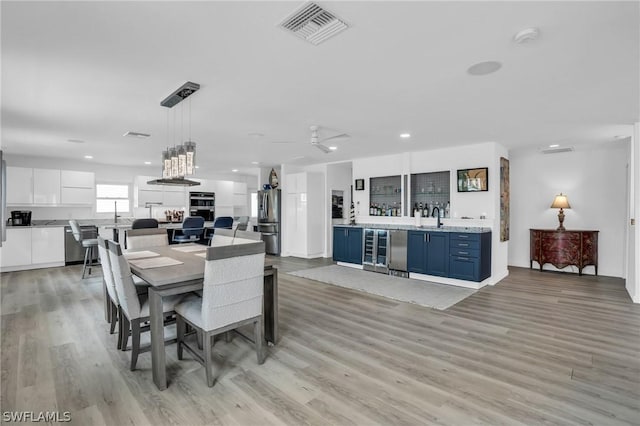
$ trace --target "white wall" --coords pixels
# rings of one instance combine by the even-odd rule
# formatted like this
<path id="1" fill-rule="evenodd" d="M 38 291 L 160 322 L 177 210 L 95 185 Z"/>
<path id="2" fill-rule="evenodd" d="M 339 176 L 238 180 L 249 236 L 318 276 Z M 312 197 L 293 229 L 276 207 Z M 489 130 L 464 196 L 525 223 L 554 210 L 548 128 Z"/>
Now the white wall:
<path id="1" fill-rule="evenodd" d="M 534 152 L 510 152 L 511 185 L 511 240 L 509 248 L 509 265 L 529 267 L 529 228 L 554 229 L 558 227 L 558 209 L 549 208 L 555 196 L 561 192 L 567 195 L 572 208 L 565 210 L 565 229 L 599 230 L 599 244 L 598 275 L 624 277 L 623 271 L 626 235 L 627 202 L 625 189 L 627 185 L 626 171 L 628 160 L 628 145 L 623 142 L 612 142 L 605 145 L 589 147 L 577 147 L 575 152 L 545 154 Z M 584 269 L 584 273 L 593 274 L 595 269 L 591 266 Z M 572 266 L 563 270 L 577 272 L 577 268 Z M 545 265 L 545 269 L 556 270 L 552 265 Z"/>
<path id="2" fill-rule="evenodd" d="M 630 223 L 627 241 L 627 261 L 626 288 L 630 296 L 635 303 L 640 303 L 640 227 L 638 223 L 638 214 L 640 211 L 640 197 L 638 193 L 640 189 L 640 122 L 634 124 L 634 129 L 627 153 L 629 158 L 628 180 L 629 184 L 628 217 Z"/>

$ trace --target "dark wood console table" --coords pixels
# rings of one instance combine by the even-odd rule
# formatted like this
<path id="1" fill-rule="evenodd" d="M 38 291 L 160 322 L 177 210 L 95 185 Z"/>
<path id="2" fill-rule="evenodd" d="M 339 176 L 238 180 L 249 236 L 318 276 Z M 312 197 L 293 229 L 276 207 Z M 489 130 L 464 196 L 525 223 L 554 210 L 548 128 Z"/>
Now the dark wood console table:
<path id="1" fill-rule="evenodd" d="M 533 268 L 533 261 L 538 262 L 541 272 L 543 269 L 543 265 L 549 263 L 560 269 L 570 265 L 578 267 L 579 275 L 582 275 L 582 271 L 585 266 L 592 265 L 595 267 L 595 275 L 597 275 L 598 261 L 598 235 L 599 231 L 581 230 L 569 230 L 561 231 L 546 229 L 530 229 L 530 268 Z"/>

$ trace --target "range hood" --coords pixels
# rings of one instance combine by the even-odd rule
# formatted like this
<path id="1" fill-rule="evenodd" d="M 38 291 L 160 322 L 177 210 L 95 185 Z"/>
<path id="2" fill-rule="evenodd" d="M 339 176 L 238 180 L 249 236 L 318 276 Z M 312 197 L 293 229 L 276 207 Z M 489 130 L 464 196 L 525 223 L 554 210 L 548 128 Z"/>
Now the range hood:
<path id="1" fill-rule="evenodd" d="M 154 185 L 182 186 L 195 186 L 200 185 L 200 182 L 182 178 L 161 178 L 153 180 L 147 182 L 147 184 Z"/>

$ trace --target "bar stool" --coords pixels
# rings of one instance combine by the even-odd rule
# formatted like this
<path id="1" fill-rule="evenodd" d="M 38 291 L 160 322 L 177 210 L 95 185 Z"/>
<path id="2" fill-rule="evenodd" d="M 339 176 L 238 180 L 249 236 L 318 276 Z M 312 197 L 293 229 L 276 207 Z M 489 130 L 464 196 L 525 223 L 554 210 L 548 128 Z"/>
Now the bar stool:
<path id="1" fill-rule="evenodd" d="M 95 256 L 96 251 L 98 247 L 98 242 L 97 238 L 92 238 L 90 239 L 84 238 L 83 233 L 77 221 L 75 220 L 69 220 L 70 225 L 75 239 L 85 248 L 85 255 L 84 259 L 82 275 L 82 279 L 84 279 L 87 268 L 88 267 L 89 276 L 91 273 L 91 267 L 99 264 L 97 261 L 97 256 Z M 96 260 L 94 263 L 94 258 Z"/>

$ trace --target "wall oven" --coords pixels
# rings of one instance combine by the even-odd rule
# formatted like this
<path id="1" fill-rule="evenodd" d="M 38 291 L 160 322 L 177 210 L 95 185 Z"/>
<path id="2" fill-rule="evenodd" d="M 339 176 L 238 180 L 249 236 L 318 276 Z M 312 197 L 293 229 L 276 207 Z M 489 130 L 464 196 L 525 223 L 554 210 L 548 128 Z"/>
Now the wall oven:
<path id="1" fill-rule="evenodd" d="M 215 218 L 215 193 L 211 192 L 189 192 L 189 216 L 201 216 L 207 221 L 213 221 Z"/>

